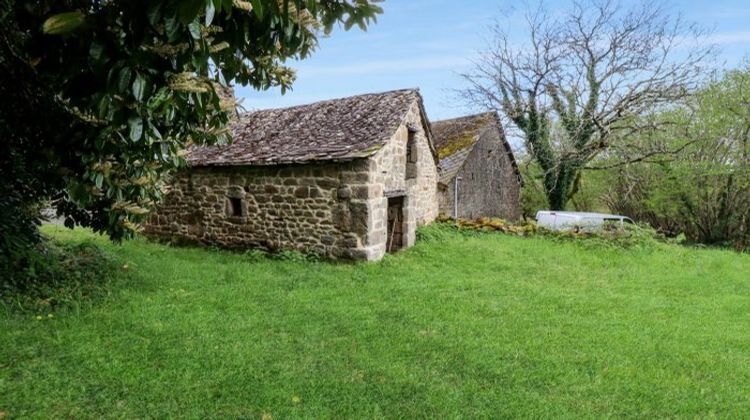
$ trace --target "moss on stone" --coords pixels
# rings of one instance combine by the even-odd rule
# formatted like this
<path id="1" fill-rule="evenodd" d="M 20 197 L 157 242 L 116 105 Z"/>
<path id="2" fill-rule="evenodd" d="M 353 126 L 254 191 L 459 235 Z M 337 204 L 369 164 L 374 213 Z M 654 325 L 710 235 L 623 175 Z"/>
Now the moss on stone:
<path id="1" fill-rule="evenodd" d="M 433 125 L 433 133 L 437 136 L 439 145 L 438 150 L 439 159 L 443 159 L 452 155 L 473 145 L 477 140 L 481 130 L 493 122 L 493 116 L 489 113 L 439 122 Z"/>
<path id="2" fill-rule="evenodd" d="M 439 150 L 438 153 L 439 159 L 443 159 L 454 154 L 459 151 L 469 147 L 476 142 L 476 137 L 473 132 L 472 133 L 455 138 Z"/>

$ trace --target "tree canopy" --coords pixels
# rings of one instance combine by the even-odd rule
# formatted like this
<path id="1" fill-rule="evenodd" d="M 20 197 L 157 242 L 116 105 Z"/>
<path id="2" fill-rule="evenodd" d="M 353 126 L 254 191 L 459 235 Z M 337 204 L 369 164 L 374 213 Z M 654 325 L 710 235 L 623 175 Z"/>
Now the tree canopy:
<path id="1" fill-rule="evenodd" d="M 644 129 L 633 122 L 645 121 L 640 117 L 664 108 L 677 105 L 691 94 L 705 77 L 713 48 L 704 41 L 704 32 L 684 23 L 679 17 L 671 17 L 657 3 L 645 2 L 626 7 L 619 0 L 585 0 L 580 2 L 574 1 L 566 13 L 551 15 L 542 5 L 526 9 L 526 41 L 512 41 L 507 26 L 498 23 L 494 28 L 495 38 L 473 72 L 464 75 L 470 86 L 464 93 L 470 102 L 500 112 L 521 132 L 528 150 L 543 172 L 543 184 L 549 207 L 562 210 L 573 193 L 581 171 L 595 158 L 615 145 L 613 141 Z"/>
<path id="2" fill-rule="evenodd" d="M 26 1 L 0 0 L 0 98 L 0 133 L 4 151 L 0 159 L 0 175 L 3 179 L 0 195 L 0 236 L 4 237 L 3 252 L 34 241 L 37 202 L 51 197 L 67 225 L 85 225 L 118 241 L 133 234 L 149 209 L 160 199 L 167 175 L 184 164 L 184 152 L 191 144 L 208 145 L 230 141 L 227 125 L 236 105 L 230 95 L 223 95 L 231 84 L 248 85 L 259 90 L 277 86 L 284 92 L 294 83 L 294 71 L 285 64 L 289 59 L 304 59 L 316 48 L 319 35 L 328 33 L 336 26 L 366 28 L 382 11 L 377 0 L 135 0 L 54 0 Z"/>
<path id="3" fill-rule="evenodd" d="M 644 133 L 631 140 L 629 144 L 660 143 L 679 152 L 668 156 L 656 156 L 606 171 L 608 190 L 603 199 L 609 208 L 647 222 L 666 234 L 675 235 L 682 233 L 691 241 L 715 245 L 732 245 L 738 250 L 747 250 L 750 246 L 750 64 L 745 63 L 742 68 L 726 71 L 722 77 L 708 83 L 692 98 L 687 107 L 666 112 L 657 118 L 677 122 L 656 133 Z M 618 151 L 607 158 L 613 161 L 629 160 L 629 153 L 622 155 Z"/>

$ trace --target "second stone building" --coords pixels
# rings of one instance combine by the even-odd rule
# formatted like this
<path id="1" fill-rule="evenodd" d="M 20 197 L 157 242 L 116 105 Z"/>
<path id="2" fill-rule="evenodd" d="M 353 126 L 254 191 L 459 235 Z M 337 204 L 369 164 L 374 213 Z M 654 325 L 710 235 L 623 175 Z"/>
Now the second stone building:
<path id="1" fill-rule="evenodd" d="M 497 217 L 512 220 L 518 219 L 521 214 L 520 194 L 522 185 L 522 178 L 512 150 L 505 136 L 499 118 L 495 112 L 474 115 L 436 122 L 431 125 L 440 160 L 439 201 L 440 214 L 455 218 Z"/>

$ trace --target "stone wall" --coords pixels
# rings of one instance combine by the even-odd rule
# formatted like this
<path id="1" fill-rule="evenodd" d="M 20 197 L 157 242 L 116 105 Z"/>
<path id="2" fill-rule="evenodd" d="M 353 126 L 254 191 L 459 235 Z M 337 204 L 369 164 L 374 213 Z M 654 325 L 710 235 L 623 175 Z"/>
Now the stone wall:
<path id="1" fill-rule="evenodd" d="M 497 128 L 492 128 L 482 134 L 456 176 L 462 178 L 459 182 L 458 207 L 460 218 L 474 219 L 480 217 L 497 217 L 509 220 L 516 220 L 521 217 L 520 194 L 521 185 L 506 149 L 501 140 L 501 134 Z M 452 179 L 447 186 L 441 186 L 439 199 L 440 213 L 450 217 L 454 217 L 454 193 L 455 183 Z"/>
<path id="2" fill-rule="evenodd" d="M 372 240 L 368 235 L 369 223 L 368 202 L 371 192 L 368 160 L 363 159 L 353 162 L 343 163 L 258 167 L 208 167 L 194 168 L 178 175 L 158 211 L 151 216 L 146 228 L 147 235 L 236 249 L 257 248 L 270 250 L 289 249 L 314 252 L 336 258 L 368 259 L 366 242 Z M 237 198 L 241 204 L 241 214 L 232 215 L 231 198 Z"/>
<path id="3" fill-rule="evenodd" d="M 384 193 L 372 196 L 369 205 L 372 212 L 372 223 L 373 249 L 376 254 L 385 253 L 387 234 L 387 214 L 388 196 L 403 196 L 403 247 L 412 246 L 416 240 L 416 227 L 433 221 L 438 216 L 437 187 L 438 174 L 436 162 L 421 117 L 420 107 L 415 103 L 390 141 L 370 158 L 374 182 Z M 407 147 L 411 130 L 415 144 L 416 161 L 410 168 L 407 161 Z"/>
<path id="4" fill-rule="evenodd" d="M 385 191 L 406 191 L 415 211 L 415 222 L 419 225 L 427 224 L 433 221 L 438 215 L 437 184 L 438 180 L 437 164 L 428 139 L 422 123 L 420 107 L 415 103 L 406 116 L 403 123 L 398 129 L 390 142 L 372 157 L 376 164 L 375 171 L 375 182 L 382 184 Z M 414 138 L 417 156 L 416 171 L 411 178 L 407 176 L 406 150 L 410 129 L 414 130 Z"/>

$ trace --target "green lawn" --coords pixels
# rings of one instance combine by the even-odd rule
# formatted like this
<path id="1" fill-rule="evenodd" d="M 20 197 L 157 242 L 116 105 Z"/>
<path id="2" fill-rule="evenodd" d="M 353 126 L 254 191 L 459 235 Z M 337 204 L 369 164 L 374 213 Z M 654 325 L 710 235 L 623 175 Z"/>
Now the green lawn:
<path id="1" fill-rule="evenodd" d="M 468 236 L 427 228 L 433 239 L 378 263 L 354 264 L 311 263 L 260 259 L 221 251 L 167 247 L 138 240 L 115 246 L 86 232 L 46 227 L 53 237 L 70 242 L 95 240 L 128 267 L 111 286 L 111 295 L 90 305 L 62 310 L 52 315 L 0 310 L 0 411 L 17 418 L 180 417 L 190 418 L 391 417 L 582 417 L 627 416 L 650 417 L 750 417 L 750 256 L 727 251 L 690 249 L 672 246 L 647 250 L 595 250 L 576 244 L 489 234 Z"/>

